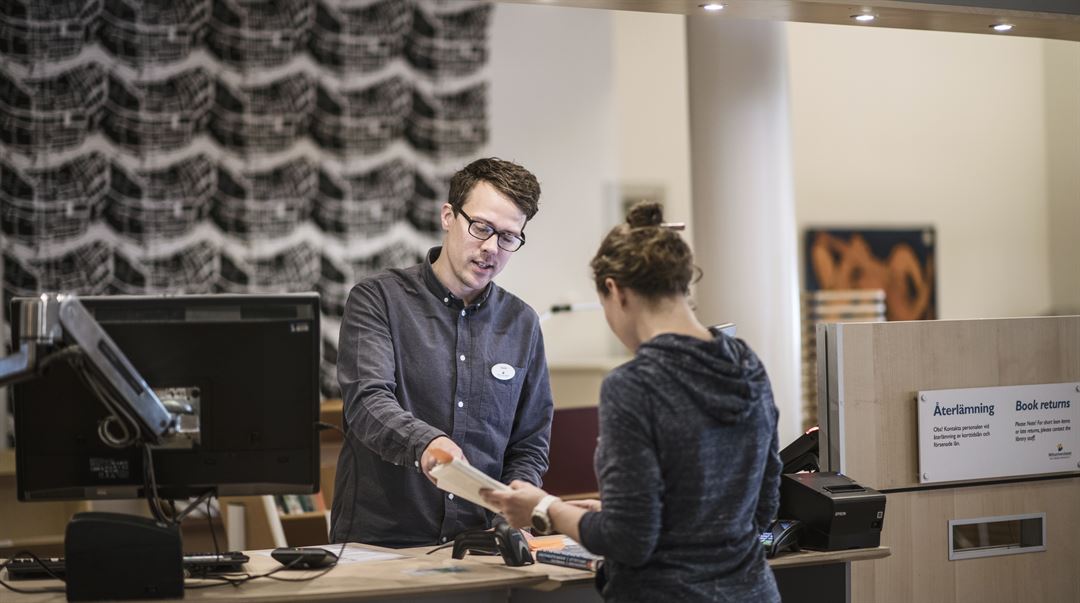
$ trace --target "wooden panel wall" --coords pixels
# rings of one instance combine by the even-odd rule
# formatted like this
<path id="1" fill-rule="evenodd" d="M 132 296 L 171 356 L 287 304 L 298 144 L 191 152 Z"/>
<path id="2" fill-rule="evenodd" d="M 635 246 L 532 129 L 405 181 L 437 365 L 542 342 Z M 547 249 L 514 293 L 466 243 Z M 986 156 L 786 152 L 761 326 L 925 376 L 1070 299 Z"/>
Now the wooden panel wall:
<path id="1" fill-rule="evenodd" d="M 983 387 L 1080 381 L 1080 316 L 956 321 L 926 321 L 846 324 L 836 326 L 843 350 L 838 375 L 840 398 L 844 415 L 844 472 L 861 483 L 880 489 L 918 486 L 918 450 L 916 392 L 921 390 Z"/>
<path id="2" fill-rule="evenodd" d="M 844 472 L 860 483 L 881 490 L 902 489 L 888 494 L 882 543 L 892 548 L 890 558 L 852 565 L 852 601 L 975 601 L 979 603 L 1080 601 L 1080 475 L 991 485 L 969 482 L 943 488 L 926 488 L 918 483 L 918 429 L 916 393 L 921 390 L 984 387 L 1080 381 L 1080 316 L 980 320 L 873 323 L 837 325 L 830 347 L 840 351 L 834 376 L 844 417 L 842 439 Z M 1044 552 L 954 561 L 948 561 L 948 520 L 1046 512 L 1048 549 Z"/>
<path id="3" fill-rule="evenodd" d="M 967 601 L 982 603 L 1026 603 L 1080 601 L 1080 477 L 1013 484 L 915 491 L 888 494 L 882 544 L 891 548 L 891 556 L 883 559 L 852 564 L 852 601 L 862 602 Z M 953 561 L 948 560 L 948 520 L 1032 513 L 1046 512 L 1047 550 L 1042 552 Z"/>

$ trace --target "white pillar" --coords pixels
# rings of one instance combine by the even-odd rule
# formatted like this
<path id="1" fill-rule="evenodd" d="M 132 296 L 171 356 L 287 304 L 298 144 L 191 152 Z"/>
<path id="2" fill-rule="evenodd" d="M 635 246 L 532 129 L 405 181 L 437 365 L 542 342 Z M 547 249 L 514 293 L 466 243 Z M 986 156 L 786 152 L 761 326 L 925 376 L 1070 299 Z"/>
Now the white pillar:
<path id="1" fill-rule="evenodd" d="M 776 22 L 727 19 L 720 15 L 705 15 L 687 18 L 692 189 L 693 236 L 696 259 L 704 274 L 695 291 L 699 317 L 707 323 L 736 322 L 739 336 L 755 350 L 767 367 L 780 415 L 780 442 L 781 448 L 800 434 L 801 381 L 799 359 L 799 325 L 797 249 L 791 163 L 785 24 Z"/>

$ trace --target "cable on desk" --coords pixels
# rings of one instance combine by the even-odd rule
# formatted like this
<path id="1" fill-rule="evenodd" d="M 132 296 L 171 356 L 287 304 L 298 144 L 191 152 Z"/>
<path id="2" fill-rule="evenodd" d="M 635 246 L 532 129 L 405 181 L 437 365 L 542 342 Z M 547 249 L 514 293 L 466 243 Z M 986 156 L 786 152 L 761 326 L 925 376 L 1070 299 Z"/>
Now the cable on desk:
<path id="1" fill-rule="evenodd" d="M 426 552 L 425 554 L 428 555 L 432 554 L 440 550 L 454 546 L 454 542 L 448 542 L 448 543 L 437 546 Z"/>
<path id="2" fill-rule="evenodd" d="M 208 576 L 200 580 L 215 580 L 219 582 L 211 584 L 189 584 L 185 581 L 185 589 L 199 589 L 230 585 L 234 587 L 238 587 L 253 580 L 264 578 L 286 582 L 305 582 L 314 580 L 324 575 L 336 567 L 340 561 L 348 542 L 342 542 L 335 561 L 314 575 L 297 578 L 287 578 L 274 575 L 280 572 L 291 568 L 302 559 L 298 557 L 288 564 L 274 569 L 266 573 L 253 575 L 249 574 L 236 578 L 232 578 L 227 575 L 213 576 Z M 332 429 L 341 433 L 346 444 L 353 453 L 354 471 L 356 460 L 352 440 L 341 428 L 329 423 L 318 421 L 314 424 L 318 431 Z M 215 539 L 215 549 L 218 547 Z M 350 530 L 351 528 L 351 515 L 350 517 Z"/>
<path id="3" fill-rule="evenodd" d="M 305 582 L 314 580 L 324 575 L 337 566 L 336 562 L 322 569 L 317 574 L 300 578 L 285 578 L 273 575 L 279 572 L 291 568 L 302 559 L 298 557 L 286 565 L 283 565 L 263 574 L 246 574 L 236 578 L 232 578 L 227 575 L 213 576 L 208 576 L 199 580 L 216 580 L 220 581 L 212 584 L 190 584 L 185 580 L 185 589 L 199 589 L 230 585 L 234 587 L 238 587 L 246 583 L 257 579 L 264 578 L 287 582 Z"/>
<path id="4" fill-rule="evenodd" d="M 206 500 L 206 512 L 207 520 L 213 543 L 215 556 L 220 557 L 221 553 L 216 535 L 216 531 L 213 524 L 212 519 L 211 499 L 209 496 Z M 220 513 L 220 499 L 219 501 L 219 515 Z M 223 523 L 224 519 L 222 519 Z"/>

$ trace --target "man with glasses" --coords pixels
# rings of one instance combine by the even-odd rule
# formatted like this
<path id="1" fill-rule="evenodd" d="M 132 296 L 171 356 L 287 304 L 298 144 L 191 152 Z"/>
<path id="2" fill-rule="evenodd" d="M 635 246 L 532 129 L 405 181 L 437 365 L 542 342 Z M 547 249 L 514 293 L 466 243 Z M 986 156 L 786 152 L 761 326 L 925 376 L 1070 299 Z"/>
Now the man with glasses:
<path id="1" fill-rule="evenodd" d="M 331 542 L 360 542 L 395 547 L 446 543 L 466 529 L 489 526 L 489 516 L 483 508 L 438 489 L 429 481 L 437 450 L 462 459 L 505 484 L 517 478 L 539 486 L 548 465 L 548 449 L 553 406 L 538 315 L 528 305 L 492 282 L 525 242 L 525 225 L 537 213 L 540 188 L 534 174 L 514 163 L 489 157 L 471 163 L 451 177 L 448 202 L 441 207 L 442 246 L 431 248 L 424 263 L 404 269 L 391 269 L 361 281 L 351 289 L 341 325 L 337 366 L 344 403 L 344 426 L 348 437 L 338 461 L 332 510 Z"/>

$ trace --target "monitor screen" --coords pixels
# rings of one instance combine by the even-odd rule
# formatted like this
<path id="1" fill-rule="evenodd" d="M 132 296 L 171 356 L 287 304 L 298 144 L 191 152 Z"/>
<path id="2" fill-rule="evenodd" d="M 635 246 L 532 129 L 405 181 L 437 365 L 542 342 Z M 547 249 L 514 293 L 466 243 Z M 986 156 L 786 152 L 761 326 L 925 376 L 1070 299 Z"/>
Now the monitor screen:
<path id="1" fill-rule="evenodd" d="M 319 410 L 319 299 L 316 293 L 264 295 L 131 296 L 80 297 L 82 303 L 160 398 L 183 396 L 196 401 L 200 430 L 197 442 L 188 449 L 153 448 L 153 465 L 160 498 L 179 499 L 214 491 L 218 495 L 309 493 L 319 490 L 319 442 L 316 426 Z M 138 446 L 116 449 L 102 443 L 97 426 L 109 414 L 66 361 L 51 362 L 40 377 L 13 386 L 18 499 L 25 501 L 118 498 L 138 498 L 144 496 L 143 450 Z"/>

